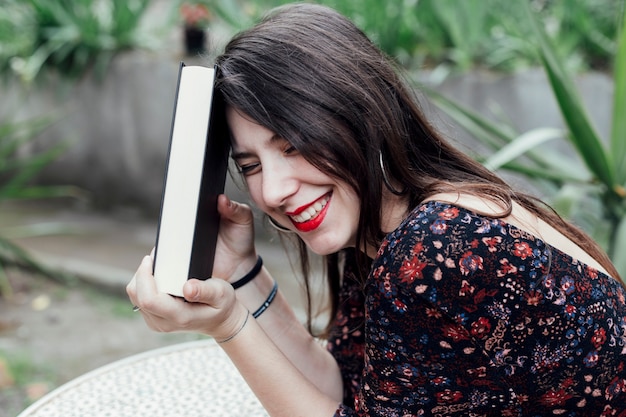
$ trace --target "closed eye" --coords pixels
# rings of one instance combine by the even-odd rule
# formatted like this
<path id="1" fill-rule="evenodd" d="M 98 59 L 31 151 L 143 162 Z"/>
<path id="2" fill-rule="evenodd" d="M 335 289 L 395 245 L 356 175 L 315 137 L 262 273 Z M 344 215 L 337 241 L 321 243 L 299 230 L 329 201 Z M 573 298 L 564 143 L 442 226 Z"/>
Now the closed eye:
<path id="1" fill-rule="evenodd" d="M 245 176 L 253 174 L 258 170 L 260 170 L 261 164 L 259 163 L 249 163 L 251 164 L 238 165 L 238 167 L 239 173 Z"/>
<path id="2" fill-rule="evenodd" d="M 242 152 L 232 154 L 233 161 L 235 160 L 240 174 L 244 176 L 249 176 L 260 172 L 261 168 L 261 164 L 253 153 Z M 273 136 L 271 142 L 275 143 L 276 149 L 286 156 L 294 156 L 299 154 L 298 150 L 287 141 L 277 136 Z M 251 162 L 246 162 L 247 160 Z"/>

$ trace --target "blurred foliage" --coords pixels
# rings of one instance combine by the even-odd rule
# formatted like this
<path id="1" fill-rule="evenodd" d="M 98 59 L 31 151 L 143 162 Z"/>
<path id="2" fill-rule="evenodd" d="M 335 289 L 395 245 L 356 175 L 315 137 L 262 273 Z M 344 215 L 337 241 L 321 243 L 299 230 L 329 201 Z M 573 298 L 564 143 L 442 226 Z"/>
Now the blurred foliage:
<path id="1" fill-rule="evenodd" d="M 388 54 L 396 58 L 399 63 L 409 68 L 417 68 L 445 66 L 458 70 L 466 70 L 475 67 L 484 67 L 501 71 L 510 71 L 522 67 L 541 64 L 537 56 L 526 40 L 531 34 L 529 27 L 521 27 L 518 23 L 526 18 L 519 6 L 522 1 L 529 1 L 537 17 L 565 61 L 565 66 L 578 71 L 589 69 L 606 69 L 611 62 L 616 48 L 615 41 L 620 22 L 619 18 L 625 3 L 619 0 L 390 0 L 318 0 L 312 2 L 333 7 L 350 18 Z M 245 28 L 270 8 L 290 2 L 289 0 L 199 0 L 235 30 Z"/>
<path id="2" fill-rule="evenodd" d="M 564 65 L 563 52 L 549 36 L 549 32 L 529 7 L 519 7 L 523 18 L 519 21 L 528 23 L 528 45 L 538 58 L 546 74 L 565 123 L 567 130 L 539 129 L 519 134 L 505 125 L 495 123 L 452 101 L 445 98 L 433 91 L 428 91 L 433 100 L 450 115 L 475 138 L 492 149 L 493 153 L 482 161 L 492 170 L 503 169 L 523 175 L 542 188 L 556 211 L 584 229 L 607 251 L 623 279 L 626 279 L 626 176 L 626 71 L 626 29 L 616 34 L 615 53 L 613 60 L 614 94 L 610 137 L 604 138 L 598 134 L 587 114 L 571 73 Z M 569 152 L 549 146 L 547 142 L 556 140 L 567 145 Z M 623 21 L 626 17 L 623 9 L 620 16 Z"/>
<path id="3" fill-rule="evenodd" d="M 35 140 L 41 132 L 57 120 L 58 116 L 46 116 L 19 122 L 0 122 L 0 202 L 24 199 L 44 199 L 56 197 L 80 197 L 83 193 L 75 187 L 69 186 L 52 186 L 30 185 L 37 174 L 64 151 L 66 144 L 62 143 L 41 151 L 33 149 Z M 49 268 L 36 260 L 25 250 L 14 243 L 6 235 L 5 230 L 0 230 L 0 294 L 8 298 L 12 292 L 6 272 L 6 266 L 16 266 L 28 269 L 45 276 L 67 283 L 74 280 L 63 273 Z M 56 227 L 52 233 L 57 233 L 60 229 Z"/>
<path id="4" fill-rule="evenodd" d="M 47 165 L 55 159 L 63 152 L 66 145 L 62 143 L 56 145 L 45 151 L 29 157 L 21 156 L 26 153 L 25 148 L 32 144 L 38 135 L 55 121 L 59 117 L 49 116 L 43 116 L 19 122 L 8 122 L 0 123 L 0 201 L 12 199 L 39 198 L 47 198 L 67 195 L 71 190 L 66 187 L 52 187 L 30 186 L 29 181 Z"/>
<path id="5" fill-rule="evenodd" d="M 314 2 L 333 7 L 353 20 L 387 53 L 408 69 L 436 68 L 444 72 L 482 68 L 510 71 L 529 66 L 543 65 L 568 126 L 568 134 L 544 129 L 521 134 L 478 117 L 455 103 L 447 103 L 448 111 L 466 122 L 466 127 L 492 147 L 496 153 L 484 162 L 493 169 L 507 168 L 523 174 L 546 187 L 548 195 L 555 195 L 555 206 L 588 230 L 614 254 L 626 250 L 626 223 L 617 221 L 624 218 L 625 160 L 626 86 L 625 41 L 618 42 L 626 0 L 318 0 Z M 154 46 L 159 35 L 147 27 L 144 20 L 151 5 L 158 3 L 170 10 L 162 25 L 152 23 L 164 32 L 171 30 L 184 2 L 204 4 L 213 15 L 208 25 L 225 24 L 232 32 L 248 27 L 266 11 L 289 0 L 70 0 L 2 0 L 0 11 L 0 73 L 17 72 L 25 81 L 32 81 L 45 69 L 53 69 L 65 75 L 79 76 L 91 68 L 102 75 L 115 54 L 126 49 Z M 569 74 L 588 69 L 598 69 L 615 74 L 615 102 L 612 138 L 599 138 L 586 116 Z M 2 131 L 26 133 L 39 123 L 19 124 L 8 123 L 0 126 L 0 200 L 18 192 L 23 196 L 44 191 L 26 185 L 31 174 L 60 152 L 56 146 L 10 174 L 5 171 L 14 161 L 2 156 L 15 150 L 16 146 Z M 571 144 L 577 158 L 569 159 L 562 153 L 548 151 L 545 142 L 564 139 Z"/>
<path id="6" fill-rule="evenodd" d="M 207 7 L 212 18 L 208 25 L 224 24 L 233 32 L 249 26 L 270 8 L 290 2 L 286 0 L 185 0 L 168 1 L 147 0 L 4 0 L 0 12 L 0 73 L 17 73 L 26 81 L 32 81 L 43 68 L 54 68 L 64 75 L 79 76 L 92 67 L 101 76 L 115 54 L 126 49 L 154 47 L 181 17 L 180 12 L 183 4 L 201 4 Z M 349 17 L 361 28 L 387 53 L 408 68 L 441 67 L 462 71 L 476 66 L 505 71 L 540 63 L 526 41 L 530 33 L 516 24 L 524 17 L 517 6 L 523 1 L 480 0 L 318 0 L 314 2 L 331 6 Z M 619 17 L 625 2 L 618 0 L 528 0 L 565 61 L 565 66 L 575 70 L 606 69 L 616 48 L 614 40 L 619 29 Z M 149 8 L 155 5 L 168 10 L 159 22 L 146 23 Z"/>
<path id="7" fill-rule="evenodd" d="M 98 75 L 103 75 L 115 54 L 121 51 L 134 48 L 146 48 L 156 46 L 157 32 L 141 24 L 152 0 L 3 0 L 3 4 L 0 8 L 0 72 L 5 73 L 16 72 L 25 82 L 30 82 L 36 78 L 43 68 L 54 69 L 66 76 L 80 76 L 92 67 Z"/>
<path id="8" fill-rule="evenodd" d="M 0 350 L 0 391 L 5 399 L 3 405 L 7 408 L 2 410 L 11 415 L 17 415 L 22 410 L 48 392 L 52 387 L 61 384 L 51 366 L 39 364 L 35 359 L 28 356 L 22 352 L 16 353 Z"/>

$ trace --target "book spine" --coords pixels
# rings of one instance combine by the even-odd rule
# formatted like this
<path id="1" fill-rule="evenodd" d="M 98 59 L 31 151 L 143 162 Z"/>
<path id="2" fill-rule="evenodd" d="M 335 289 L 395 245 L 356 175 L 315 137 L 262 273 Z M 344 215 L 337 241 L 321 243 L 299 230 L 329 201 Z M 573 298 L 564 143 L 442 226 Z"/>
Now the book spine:
<path id="1" fill-rule="evenodd" d="M 178 75 L 176 84 L 174 105 L 169 137 L 170 139 L 166 156 L 166 161 L 169 161 L 172 148 L 172 140 L 173 136 L 177 110 L 183 69 L 185 64 L 182 60 L 179 65 Z M 162 221 L 162 214 L 164 205 L 165 193 L 163 192 L 161 196 L 160 207 L 159 213 L 160 213 L 157 224 L 157 231 L 154 249 L 154 258 L 152 268 L 153 268 L 152 273 L 155 274 L 156 261 L 158 254 L 158 246 Z M 166 162 L 163 179 L 162 190 L 165 190 L 169 166 L 169 162 Z"/>

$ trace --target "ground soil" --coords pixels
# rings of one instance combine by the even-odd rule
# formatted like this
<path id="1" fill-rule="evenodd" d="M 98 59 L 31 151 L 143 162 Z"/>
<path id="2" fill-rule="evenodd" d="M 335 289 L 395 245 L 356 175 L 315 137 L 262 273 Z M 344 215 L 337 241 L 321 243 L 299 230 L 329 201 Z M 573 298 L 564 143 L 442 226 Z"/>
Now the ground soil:
<path id="1" fill-rule="evenodd" d="M 13 295 L 7 298 L 0 299 L 0 417 L 14 417 L 29 404 L 56 387 L 86 372 L 108 363 L 137 353 L 175 343 L 196 339 L 198 335 L 182 334 L 162 334 L 153 332 L 147 328 L 140 315 L 132 312 L 132 307 L 126 298 L 118 294 L 112 294 L 87 284 L 61 285 L 49 279 L 18 271 L 9 271 Z"/>
<path id="2" fill-rule="evenodd" d="M 12 240 L 49 267 L 65 269 L 78 277 L 73 285 L 61 284 L 48 278 L 14 269 L 8 271 L 13 295 L 1 287 L 4 281 L 0 270 L 0 417 L 14 417 L 29 404 L 65 382 L 108 363 L 148 350 L 200 338 L 196 334 L 160 334 L 148 329 L 139 313 L 134 313 L 124 289 L 142 257 L 149 253 L 154 241 L 155 221 L 143 217 L 132 211 L 121 211 L 101 213 L 79 205 L 30 203 L 21 202 L 17 204 L 0 204 L 0 236 L 8 238 L 10 231 Z M 272 273 L 285 297 L 290 301 L 297 314 L 304 321 L 301 288 L 281 246 L 258 228 L 256 250 L 263 256 L 264 264 Z M 40 234 L 20 234 L 22 224 L 30 230 L 49 232 Z"/>

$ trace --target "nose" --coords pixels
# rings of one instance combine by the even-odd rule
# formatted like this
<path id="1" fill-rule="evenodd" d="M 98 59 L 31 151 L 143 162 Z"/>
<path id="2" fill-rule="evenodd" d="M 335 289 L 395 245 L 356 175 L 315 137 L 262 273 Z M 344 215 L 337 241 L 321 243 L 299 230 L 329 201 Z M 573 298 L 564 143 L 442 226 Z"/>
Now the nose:
<path id="1" fill-rule="evenodd" d="M 296 174 L 296 167 L 286 159 L 282 159 L 263 166 L 262 198 L 267 207 L 278 208 L 285 205 L 286 201 L 289 197 L 297 192 L 299 184 Z"/>

